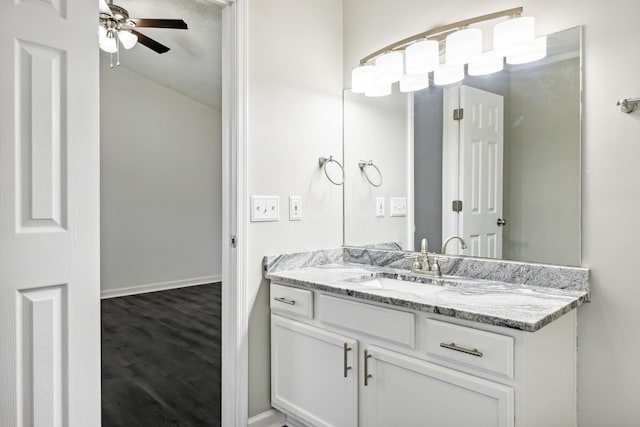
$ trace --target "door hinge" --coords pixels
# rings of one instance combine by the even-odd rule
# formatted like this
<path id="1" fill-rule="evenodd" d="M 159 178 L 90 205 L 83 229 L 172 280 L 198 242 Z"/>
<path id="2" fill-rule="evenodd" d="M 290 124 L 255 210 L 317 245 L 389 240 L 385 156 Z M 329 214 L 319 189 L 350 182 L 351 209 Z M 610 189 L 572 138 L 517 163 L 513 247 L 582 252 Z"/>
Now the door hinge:
<path id="1" fill-rule="evenodd" d="M 462 212 L 463 206 L 462 201 L 460 200 L 454 200 L 452 203 L 452 211 L 457 212 Z"/>
<path id="2" fill-rule="evenodd" d="M 463 108 L 453 109 L 453 120 L 455 121 L 459 121 L 463 119 L 464 115 L 464 110 Z"/>
<path id="3" fill-rule="evenodd" d="M 235 235 L 232 235 L 231 238 L 231 246 L 232 248 L 236 248 L 237 246 L 237 239 Z"/>

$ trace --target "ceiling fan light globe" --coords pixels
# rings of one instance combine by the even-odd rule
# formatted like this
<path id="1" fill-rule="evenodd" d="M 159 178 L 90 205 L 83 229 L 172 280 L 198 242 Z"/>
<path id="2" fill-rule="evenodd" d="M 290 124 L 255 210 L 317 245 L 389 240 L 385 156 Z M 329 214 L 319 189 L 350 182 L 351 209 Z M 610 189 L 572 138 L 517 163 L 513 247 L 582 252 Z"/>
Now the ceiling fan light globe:
<path id="1" fill-rule="evenodd" d="M 117 33 L 121 43 L 125 49 L 130 49 L 134 46 L 135 46 L 138 40 L 138 37 L 134 34 L 129 31 L 123 30 L 122 30 Z"/>
<path id="2" fill-rule="evenodd" d="M 111 16 L 114 14 L 112 12 L 108 5 L 106 0 L 100 0 L 98 1 L 99 5 L 99 12 L 106 15 Z"/>
<path id="3" fill-rule="evenodd" d="M 117 43 L 115 37 L 108 37 L 108 36 L 101 40 L 100 39 L 99 45 L 102 50 L 109 53 L 115 53 L 119 50 L 118 49 Z"/>
<path id="4" fill-rule="evenodd" d="M 107 32 L 106 28 L 102 25 L 99 25 L 98 27 L 98 31 L 99 41 L 100 43 L 104 42 L 102 41 L 107 38 Z"/>

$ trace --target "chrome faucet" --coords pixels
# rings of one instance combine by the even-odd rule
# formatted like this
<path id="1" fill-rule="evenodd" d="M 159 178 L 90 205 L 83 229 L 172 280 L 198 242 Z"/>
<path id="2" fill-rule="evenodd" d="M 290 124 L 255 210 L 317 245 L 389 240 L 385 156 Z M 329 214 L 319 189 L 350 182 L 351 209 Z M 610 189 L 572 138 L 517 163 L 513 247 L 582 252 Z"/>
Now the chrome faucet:
<path id="1" fill-rule="evenodd" d="M 446 254 L 446 249 L 447 245 L 451 240 L 455 240 L 456 239 L 460 241 L 461 245 L 461 249 L 467 249 L 467 247 L 466 243 L 461 237 L 453 235 L 446 239 L 442 246 L 441 254 Z"/>
<path id="2" fill-rule="evenodd" d="M 428 256 L 428 240 L 425 238 L 423 238 L 421 243 L 420 260 L 415 262 L 412 268 L 412 273 L 425 275 L 440 276 L 441 274 L 438 263 L 436 262 L 430 264 Z M 419 255 L 413 255 L 417 257 Z"/>

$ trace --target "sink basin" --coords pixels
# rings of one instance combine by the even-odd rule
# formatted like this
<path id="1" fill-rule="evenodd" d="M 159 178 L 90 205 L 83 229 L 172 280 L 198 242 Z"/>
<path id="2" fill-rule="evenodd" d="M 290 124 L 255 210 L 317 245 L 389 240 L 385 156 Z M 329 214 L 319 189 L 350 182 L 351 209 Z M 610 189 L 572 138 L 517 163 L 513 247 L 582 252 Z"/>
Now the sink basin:
<path id="1" fill-rule="evenodd" d="M 442 290 L 442 286 L 436 285 L 429 283 L 421 283 L 382 277 L 377 277 L 375 278 L 358 282 L 358 284 L 364 287 L 369 291 L 389 291 L 395 293 L 403 293 L 421 296 L 429 295 Z"/>

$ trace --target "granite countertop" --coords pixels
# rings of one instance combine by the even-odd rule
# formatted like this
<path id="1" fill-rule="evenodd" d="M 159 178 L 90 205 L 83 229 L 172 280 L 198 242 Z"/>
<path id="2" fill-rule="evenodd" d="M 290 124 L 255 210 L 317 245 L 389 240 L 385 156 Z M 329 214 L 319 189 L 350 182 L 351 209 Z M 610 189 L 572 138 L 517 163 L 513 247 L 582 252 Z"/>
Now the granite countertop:
<path id="1" fill-rule="evenodd" d="M 533 332 L 539 329 L 585 302 L 589 301 L 589 289 L 568 289 L 512 283 L 503 281 L 451 276 L 435 277 L 423 277 L 413 274 L 409 270 L 384 266 L 342 262 L 334 262 L 318 265 L 294 267 L 290 269 L 267 270 L 264 277 L 278 283 L 353 297 L 357 299 L 387 304 L 394 306 L 439 314 L 472 321 Z M 399 279 L 403 281 L 390 281 L 383 278 Z"/>

